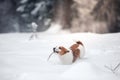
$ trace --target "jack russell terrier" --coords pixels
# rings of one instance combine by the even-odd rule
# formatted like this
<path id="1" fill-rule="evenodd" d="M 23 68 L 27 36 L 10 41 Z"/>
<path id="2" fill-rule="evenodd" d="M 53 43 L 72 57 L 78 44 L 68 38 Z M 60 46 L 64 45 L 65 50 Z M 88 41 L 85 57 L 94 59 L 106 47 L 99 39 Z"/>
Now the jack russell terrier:
<path id="1" fill-rule="evenodd" d="M 53 48 L 53 52 L 51 55 L 50 53 L 50 55 L 48 59 L 48 61 L 51 56 L 54 52 L 55 53 L 57 53 L 61 62 L 64 64 L 69 64 L 73 63 L 78 59 L 83 57 L 85 53 L 84 48 L 84 46 L 82 42 L 81 41 L 77 41 L 75 44 L 71 45 L 69 49 L 64 48 L 66 47 L 61 46 Z"/>

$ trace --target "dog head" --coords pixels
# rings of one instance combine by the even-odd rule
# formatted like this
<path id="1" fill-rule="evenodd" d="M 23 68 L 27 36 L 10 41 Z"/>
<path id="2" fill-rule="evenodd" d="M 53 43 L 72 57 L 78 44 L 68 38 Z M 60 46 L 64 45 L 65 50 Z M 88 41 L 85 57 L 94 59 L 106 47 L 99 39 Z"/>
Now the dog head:
<path id="1" fill-rule="evenodd" d="M 69 50 L 68 50 L 64 47 L 62 46 L 57 47 L 53 48 L 53 52 L 60 54 L 58 55 L 63 55 L 69 52 Z"/>

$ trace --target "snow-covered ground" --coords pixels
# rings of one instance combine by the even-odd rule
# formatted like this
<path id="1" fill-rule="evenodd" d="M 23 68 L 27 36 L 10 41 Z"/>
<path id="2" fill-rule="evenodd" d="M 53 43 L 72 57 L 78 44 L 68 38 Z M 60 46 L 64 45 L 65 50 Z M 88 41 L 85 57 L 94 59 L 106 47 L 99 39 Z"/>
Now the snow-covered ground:
<path id="1" fill-rule="evenodd" d="M 87 33 L 61 34 L 40 33 L 38 34 L 39 38 L 37 39 L 29 40 L 30 35 L 32 34 L 24 33 L 20 33 L 22 34 L 16 33 L 12 33 L 10 34 L 0 34 L 0 80 L 120 80 L 120 66 L 113 72 L 107 68 L 106 67 L 106 66 L 110 68 L 110 69 L 114 69 L 120 62 L 120 33 L 110 34 L 97 34 Z M 59 60 L 57 55 L 53 54 L 49 61 L 47 61 L 48 56 L 52 53 L 52 48 L 56 46 L 62 45 L 63 46 L 68 47 L 76 41 L 76 40 L 80 40 L 84 43 L 86 51 L 85 57 L 83 59 L 79 60 L 75 63 L 74 64 L 66 65 L 61 64 Z"/>

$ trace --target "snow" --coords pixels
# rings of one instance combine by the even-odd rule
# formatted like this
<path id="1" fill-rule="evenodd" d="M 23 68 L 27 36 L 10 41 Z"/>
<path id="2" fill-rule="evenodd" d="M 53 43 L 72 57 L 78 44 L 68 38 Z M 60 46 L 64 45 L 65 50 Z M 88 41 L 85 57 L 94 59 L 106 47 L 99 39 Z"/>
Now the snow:
<path id="1" fill-rule="evenodd" d="M 4 34 L 0 34 L 0 80 L 119 80 L 120 78 L 120 66 L 116 69 L 114 73 L 112 71 L 105 67 L 106 66 L 107 66 L 112 69 L 120 62 L 120 42 L 119 44 L 120 38 L 120 33 L 104 34 L 83 33 L 76 33 L 72 34 L 68 33 L 64 34 L 65 33 L 56 33 L 58 34 L 44 32 L 42 33 L 38 33 L 39 37 L 38 39 L 29 40 L 29 38 L 31 34 L 27 33 L 18 33 Z M 61 64 L 59 59 L 57 55 L 53 54 L 49 61 L 47 61 L 48 56 L 52 53 L 52 48 L 56 46 L 63 46 L 68 47 L 72 44 L 73 44 L 75 40 L 79 40 L 82 41 L 85 47 L 85 53 L 86 51 L 85 57 L 81 59 L 74 63 L 69 65 L 65 65 Z"/>
<path id="2" fill-rule="evenodd" d="M 16 10 L 16 11 L 23 12 L 25 8 L 25 5 L 21 5 L 23 6 L 19 6 Z"/>

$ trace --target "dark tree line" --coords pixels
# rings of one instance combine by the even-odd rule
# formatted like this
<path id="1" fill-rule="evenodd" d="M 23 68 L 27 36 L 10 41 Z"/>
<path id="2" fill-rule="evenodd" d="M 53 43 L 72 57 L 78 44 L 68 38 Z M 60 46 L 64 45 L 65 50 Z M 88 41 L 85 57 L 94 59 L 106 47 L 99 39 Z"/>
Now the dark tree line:
<path id="1" fill-rule="evenodd" d="M 0 33 L 7 32 L 29 32 L 33 31 L 31 29 L 31 25 L 29 25 L 33 22 L 36 22 L 39 26 L 37 30 L 38 31 L 42 31 L 46 30 L 49 26 L 51 21 L 51 19 L 53 15 L 52 10 L 53 12 L 52 8 L 53 9 L 54 0 L 17 0 L 19 1 L 15 0 L 0 0 Z"/>
<path id="2" fill-rule="evenodd" d="M 5 32 L 32 32 L 30 24 L 35 21 L 38 25 L 38 27 L 37 31 L 43 31 L 49 28 L 49 27 L 52 22 L 60 24 L 63 26 L 63 29 L 68 29 L 72 31 L 73 32 L 94 32 L 98 33 L 115 32 L 119 32 L 120 30 L 120 17 L 119 19 L 120 11 L 120 0 L 18 0 L 20 1 L 14 0 L 0 0 L 0 33 Z M 101 23 L 103 23 L 106 25 L 101 25 Z M 93 3 L 97 2 L 96 3 L 96 4 Z"/>

